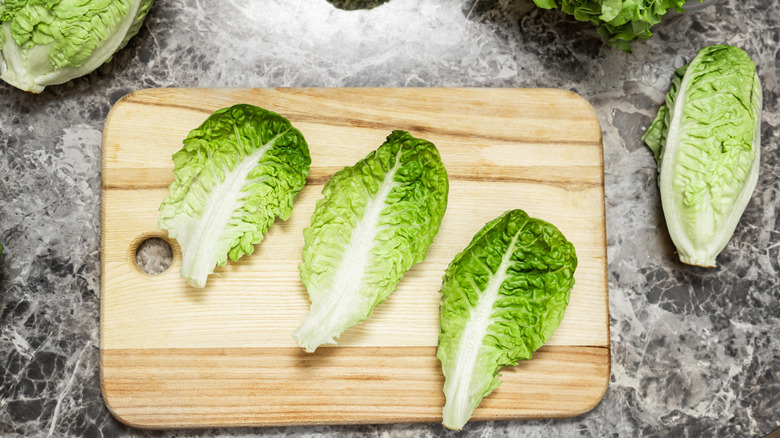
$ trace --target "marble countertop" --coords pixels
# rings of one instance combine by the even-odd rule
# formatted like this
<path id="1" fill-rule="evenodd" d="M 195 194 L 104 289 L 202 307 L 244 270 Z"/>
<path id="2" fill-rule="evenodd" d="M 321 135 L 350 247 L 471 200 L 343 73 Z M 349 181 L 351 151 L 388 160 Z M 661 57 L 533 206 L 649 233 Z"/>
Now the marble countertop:
<path id="1" fill-rule="evenodd" d="M 0 436 L 405 436 L 452 436 L 438 424 L 275 428 L 153 432 L 132 429 L 114 420 L 102 402 L 99 379 L 100 266 L 99 262 L 101 129 L 111 105 L 130 91 L 152 87 L 331 87 L 354 86 L 434 87 L 553 87 L 576 91 L 592 103 L 602 124 L 604 144 L 612 368 L 609 389 L 595 410 L 571 419 L 475 422 L 462 436 L 606 437 L 667 436 L 760 437 L 780 426 L 780 102 L 780 11 L 773 0 L 723 0 L 700 11 L 667 16 L 651 41 L 635 44 L 631 55 L 608 47 L 591 26 L 558 12 L 524 8 L 523 0 L 391 0 L 371 10 L 344 11 L 325 0 L 271 0 L 263 2 L 201 2 L 184 0 L 156 2 L 140 34 L 109 63 L 90 75 L 32 96 L 0 83 L 0 239 L 6 251 L 0 286 Z M 640 139 L 662 101 L 674 70 L 692 57 L 700 47 L 724 42 L 745 48 L 757 64 L 764 91 L 761 175 L 755 192 L 716 269 L 693 268 L 678 263 L 663 220 L 653 158 Z"/>

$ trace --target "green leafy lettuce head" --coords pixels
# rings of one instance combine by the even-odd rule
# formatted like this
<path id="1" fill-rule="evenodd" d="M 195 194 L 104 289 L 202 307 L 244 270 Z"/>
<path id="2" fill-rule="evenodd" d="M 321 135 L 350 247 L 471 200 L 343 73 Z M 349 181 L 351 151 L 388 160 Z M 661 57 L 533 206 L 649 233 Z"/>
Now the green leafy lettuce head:
<path id="1" fill-rule="evenodd" d="M 305 184 L 311 161 L 308 146 L 301 132 L 294 128 L 287 119 L 273 112 L 251 105 L 239 104 L 215 112 L 199 127 L 191 131 L 185 140 L 182 149 L 173 155 L 175 181 L 169 187 L 169 196 L 161 203 L 158 225 L 180 244 L 182 252 L 181 275 L 193 286 L 204 287 L 208 276 L 216 266 L 224 266 L 229 258 L 235 261 L 246 254 L 251 254 L 277 216 L 286 221 L 292 213 L 293 201 Z"/>
<path id="2" fill-rule="evenodd" d="M 579 21 L 589 22 L 595 25 L 599 34 L 606 38 L 610 45 L 626 51 L 630 51 L 632 41 L 649 39 L 652 35 L 651 28 L 660 22 L 663 16 L 670 10 L 674 9 L 683 13 L 683 4 L 688 0 L 533 0 L 538 7 L 546 9 L 559 8 Z"/>
<path id="3" fill-rule="evenodd" d="M 22 90 L 39 93 L 48 85 L 60 84 L 89 73 L 110 60 L 113 54 L 126 45 L 130 38 L 137 34 L 152 4 L 152 0 L 5 0 L 0 3 L 0 78 Z"/>
<path id="4" fill-rule="evenodd" d="M 675 72 L 666 100 L 643 139 L 653 152 L 658 164 L 660 193 L 667 227 L 683 263 L 714 268 L 717 256 L 729 241 L 757 183 L 760 157 L 760 131 L 762 96 L 760 81 L 754 64 L 746 52 L 736 47 L 725 45 L 715 45 L 701 49 L 692 61 Z"/>
<path id="5" fill-rule="evenodd" d="M 511 210 L 488 223 L 474 236 L 470 244 L 454 258 L 445 272 L 441 290 L 440 324 L 441 328 L 437 353 L 445 378 L 444 391 L 446 402 L 443 411 L 443 425 L 451 429 L 462 429 L 482 399 L 501 384 L 499 371 L 504 366 L 515 366 L 518 360 L 530 359 L 533 352 L 544 344 L 561 323 L 573 285 L 577 259 L 574 247 L 553 224 L 530 217 L 523 210 Z"/>

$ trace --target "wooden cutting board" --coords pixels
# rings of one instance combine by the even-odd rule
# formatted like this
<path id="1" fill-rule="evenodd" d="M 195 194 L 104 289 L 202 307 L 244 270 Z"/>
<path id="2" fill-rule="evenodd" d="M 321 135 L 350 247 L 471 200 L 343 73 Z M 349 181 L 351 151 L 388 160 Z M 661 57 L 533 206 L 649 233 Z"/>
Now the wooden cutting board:
<path id="1" fill-rule="evenodd" d="M 593 408 L 605 393 L 611 371 L 606 264 L 603 161 L 600 125 L 590 104 L 572 92 L 547 89 L 159 89 L 134 92 L 118 101 L 109 115 L 104 130 L 102 181 L 102 220 L 101 379 L 105 401 L 114 415 L 129 425 L 153 428 L 269 425 L 441 422 L 443 376 L 436 356 L 439 292 L 444 268 L 484 224 L 509 209 L 518 208 L 555 224 L 575 246 L 579 260 L 569 307 L 560 328 L 533 359 L 503 371 L 503 384 L 476 409 L 474 420 L 577 416 Z M 441 228 L 424 261 L 411 269 L 388 300 L 377 308 L 372 318 L 342 334 L 339 347 L 324 347 L 308 355 L 290 337 L 310 305 L 297 271 L 303 245 L 302 228 L 306 226 L 325 181 L 341 167 L 351 165 L 379 146 L 393 129 L 404 129 L 437 145 L 450 177 L 449 203 Z M 216 109 L 247 102 L 282 114 L 301 130 L 310 146 L 312 163 L 307 185 L 297 198 L 291 220 L 276 222 L 254 254 L 217 270 L 220 276 L 211 276 L 205 289 L 190 288 L 178 273 L 181 257 L 179 245 L 156 227 L 157 209 L 173 179 L 171 157 L 187 134 Z M 174 250 L 173 266 L 160 275 L 145 275 L 135 264 L 136 247 L 150 236 L 166 239 Z"/>

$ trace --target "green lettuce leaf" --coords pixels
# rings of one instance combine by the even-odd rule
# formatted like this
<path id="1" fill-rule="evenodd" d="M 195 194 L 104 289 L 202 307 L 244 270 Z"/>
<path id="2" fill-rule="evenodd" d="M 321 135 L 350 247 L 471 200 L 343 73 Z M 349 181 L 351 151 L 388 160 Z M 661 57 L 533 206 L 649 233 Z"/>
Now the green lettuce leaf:
<path id="1" fill-rule="evenodd" d="M 683 263 L 714 268 L 717 256 L 727 244 L 754 190 L 758 177 L 760 154 L 760 130 L 762 99 L 761 87 L 754 63 L 742 49 L 726 45 L 715 45 L 701 49 L 693 60 L 675 73 L 666 101 L 643 138 L 652 151 L 658 163 L 659 181 L 663 210 L 669 232 Z"/>
<path id="2" fill-rule="evenodd" d="M 448 191 L 447 174 L 436 147 L 428 141 L 416 138 L 404 131 L 394 131 L 383 145 L 353 166 L 340 170 L 326 183 L 311 219 L 311 226 L 304 230 L 305 243 L 300 271 L 301 278 L 308 291 L 312 304 L 310 310 L 293 336 L 306 351 L 313 352 L 321 344 L 332 343 L 343 331 L 369 317 L 375 307 L 386 299 L 409 268 L 423 259 L 438 230 L 446 208 Z"/>
<path id="3" fill-rule="evenodd" d="M 110 60 L 114 53 L 126 45 L 130 38 L 137 34 L 152 4 L 152 0 L 5 0 L 0 3 L 0 78 L 19 89 L 39 93 L 48 85 L 60 84 L 89 73 Z"/>
<path id="4" fill-rule="evenodd" d="M 688 66 L 687 64 L 677 70 L 674 74 L 670 89 L 666 97 L 666 105 L 661 106 L 653 122 L 644 135 L 643 140 L 651 150 L 658 164 L 659 172 L 665 142 L 670 120 L 669 108 L 674 107 L 681 83 Z"/>
<path id="5" fill-rule="evenodd" d="M 182 149 L 173 155 L 175 181 L 169 186 L 169 195 L 160 206 L 159 227 L 168 230 L 169 236 L 178 240 L 182 251 L 181 275 L 193 286 L 203 287 L 216 266 L 225 266 L 228 257 L 235 261 L 245 254 L 251 254 L 277 216 L 284 220 L 290 219 L 294 198 L 304 186 L 311 161 L 307 144 L 302 134 L 283 117 L 268 110 L 245 104 L 240 104 L 216 111 L 199 127 L 190 132 Z"/>
<path id="6" fill-rule="evenodd" d="M 622 50 L 630 51 L 632 41 L 639 40 L 646 40 L 652 36 L 651 28 L 660 22 L 662 18 L 668 11 L 673 9 L 684 13 L 683 6 L 687 0 L 533 0 L 537 6 L 544 9 L 551 9 L 559 7 L 564 12 L 575 17 L 578 21 L 589 22 L 595 25 L 599 34 L 606 38 L 609 44 Z"/>
<path id="7" fill-rule="evenodd" d="M 444 392 L 447 400 L 443 410 L 443 425 L 451 429 L 462 429 L 481 400 L 501 384 L 499 371 L 504 366 L 515 366 L 518 360 L 530 359 L 533 352 L 544 344 L 561 323 L 573 284 L 577 260 L 574 247 L 555 226 L 542 220 L 531 218 L 522 210 L 511 210 L 486 224 L 474 237 L 465 250 L 457 255 L 446 270 L 441 290 L 440 333 L 437 353 L 445 377 Z"/>

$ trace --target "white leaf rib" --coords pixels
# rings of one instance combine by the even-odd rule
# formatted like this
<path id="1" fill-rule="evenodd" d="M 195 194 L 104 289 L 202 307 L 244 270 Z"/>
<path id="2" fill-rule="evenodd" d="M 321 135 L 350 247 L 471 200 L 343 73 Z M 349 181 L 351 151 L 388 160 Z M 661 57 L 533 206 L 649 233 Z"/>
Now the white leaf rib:
<path id="1" fill-rule="evenodd" d="M 508 277 L 507 273 L 518 239 L 525 227 L 521 227 L 513 237 L 502 259 L 501 263 L 478 298 L 476 308 L 472 308 L 458 344 L 454 372 L 446 378 L 444 390 L 446 401 L 443 413 L 443 421 L 445 426 L 460 429 L 471 416 L 472 408 L 469 404 L 471 396 L 471 386 L 478 356 L 492 319 L 493 308 L 498 299 L 500 288 Z"/>

